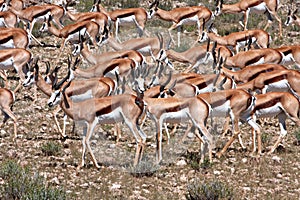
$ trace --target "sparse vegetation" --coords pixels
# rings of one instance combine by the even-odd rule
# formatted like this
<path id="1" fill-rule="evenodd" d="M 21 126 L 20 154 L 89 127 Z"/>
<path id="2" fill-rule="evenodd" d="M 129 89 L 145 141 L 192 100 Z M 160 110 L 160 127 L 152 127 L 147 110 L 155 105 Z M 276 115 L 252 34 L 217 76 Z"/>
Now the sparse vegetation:
<path id="1" fill-rule="evenodd" d="M 41 147 L 41 151 L 45 154 L 43 155 L 50 156 L 55 156 L 60 154 L 62 147 L 61 145 L 56 142 L 50 141 L 48 142 L 47 142 Z"/>
<path id="2" fill-rule="evenodd" d="M 0 185 L 0 189 L 1 193 L 0 198 L 9 200 L 12 199 L 18 199 L 23 200 L 27 199 L 34 200 L 62 200 L 67 199 L 67 193 L 62 189 L 57 189 L 49 185 L 45 181 L 45 179 L 36 172 L 33 176 L 28 167 L 22 167 L 14 160 L 7 160 L 1 164 L 0 169 L 0 178 L 4 180 L 4 184 Z"/>
<path id="3" fill-rule="evenodd" d="M 228 200 L 234 199 L 233 196 L 233 190 L 227 185 L 219 181 L 215 180 L 214 180 L 210 182 L 206 181 L 202 181 L 202 183 L 199 179 L 195 179 L 190 183 L 188 184 L 187 189 L 188 193 L 186 195 L 187 200 L 217 200 L 221 199 Z"/>

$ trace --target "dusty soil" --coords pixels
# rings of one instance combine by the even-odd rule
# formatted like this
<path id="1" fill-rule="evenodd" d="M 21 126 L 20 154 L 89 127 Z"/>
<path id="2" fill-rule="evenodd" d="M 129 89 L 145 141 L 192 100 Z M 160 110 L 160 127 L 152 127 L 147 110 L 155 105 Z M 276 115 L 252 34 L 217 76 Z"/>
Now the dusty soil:
<path id="1" fill-rule="evenodd" d="M 126 126 L 122 124 L 122 140 L 117 146 L 111 125 L 97 126 L 91 141 L 91 145 L 96 157 L 103 169 L 96 171 L 89 156 L 86 157 L 86 166 L 76 173 L 76 168 L 81 160 L 81 136 L 82 130 L 79 125 L 76 125 L 75 133 L 71 133 L 72 121 L 67 127 L 68 139 L 62 140 L 54 124 L 52 110 L 47 107 L 47 96 L 38 91 L 37 101 L 33 101 L 34 95 L 34 89 L 22 88 L 16 95 L 16 101 L 14 105 L 14 112 L 18 118 L 18 132 L 19 138 L 14 142 L 12 138 L 13 127 L 11 120 L 0 130 L 0 162 L 10 159 L 14 159 L 24 166 L 30 166 L 33 172 L 39 172 L 49 183 L 59 188 L 63 188 L 76 199 L 186 199 L 185 195 L 188 190 L 188 186 L 195 178 L 201 181 L 220 181 L 233 190 L 235 199 L 300 199 L 300 147 L 297 143 L 295 135 L 299 128 L 288 119 L 288 133 L 283 143 L 274 154 L 255 158 L 249 156 L 251 148 L 250 129 L 248 125 L 242 125 L 242 135 L 248 150 L 242 150 L 236 141 L 221 159 L 214 158 L 212 165 L 197 166 L 197 153 L 199 149 L 199 142 L 193 137 L 188 137 L 182 144 L 180 141 L 187 126 L 186 124 L 181 125 L 175 135 L 171 135 L 171 140 L 169 146 L 164 140 L 163 147 L 163 163 L 157 167 L 154 163 L 155 159 L 155 130 L 153 124 L 149 119 L 143 129 L 148 136 L 146 151 L 140 169 L 133 169 L 132 164 L 135 148 L 133 138 Z M 61 58 L 58 58 L 59 49 L 54 47 L 45 48 L 34 45 L 30 50 L 34 56 L 39 56 L 41 61 L 50 60 L 52 67 L 59 64 L 66 68 L 66 61 L 70 48 L 66 48 Z M 278 137 L 279 127 L 275 118 L 263 125 L 263 148 L 265 152 Z M 62 151 L 56 156 L 45 156 L 40 148 L 50 141 L 62 146 Z M 282 40 L 276 40 L 278 44 L 273 43 L 272 47 L 284 44 L 299 44 L 299 37 L 293 37 L 289 36 L 293 29 L 284 27 L 285 35 Z M 228 139 L 220 136 L 222 128 L 223 119 L 213 121 L 216 125 L 214 133 L 217 139 L 217 146 L 220 149 Z M 184 48 L 188 48 L 197 36 L 192 33 L 182 35 Z M 48 44 L 56 45 L 62 40 L 43 35 L 38 38 Z M 129 31 L 121 31 L 121 38 L 124 39 L 136 33 Z M 155 28 L 149 27 L 151 34 L 155 30 L 164 30 L 164 35 L 168 34 L 165 27 Z M 41 62 L 41 71 L 45 70 L 45 65 Z M 59 117 L 62 126 L 62 113 Z M 271 31 L 277 30 L 275 24 Z M 176 62 L 175 66 L 180 67 Z"/>

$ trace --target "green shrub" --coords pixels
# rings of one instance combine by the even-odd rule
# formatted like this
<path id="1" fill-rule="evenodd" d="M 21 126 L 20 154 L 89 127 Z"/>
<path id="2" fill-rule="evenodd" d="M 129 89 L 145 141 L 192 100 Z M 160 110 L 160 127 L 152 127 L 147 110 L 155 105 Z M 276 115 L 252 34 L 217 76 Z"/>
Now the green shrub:
<path id="1" fill-rule="evenodd" d="M 65 191 L 61 189 L 57 189 L 47 185 L 43 177 L 42 177 L 37 173 L 32 176 L 28 167 L 24 168 L 17 164 L 17 162 L 13 160 L 7 160 L 1 164 L 0 169 L 0 177 L 4 180 L 4 184 L 0 186 L 0 193 L 4 196 L 0 196 L 1 199 L 17 199 L 24 200 L 22 199 L 39 200 L 54 200 L 61 199 L 59 200 L 68 199 Z"/>
<path id="2" fill-rule="evenodd" d="M 300 144 L 300 129 L 298 129 L 294 132 L 295 138 L 296 136 L 297 142 L 299 142 Z"/>
<path id="3" fill-rule="evenodd" d="M 44 154 L 44 155 L 49 156 L 55 156 L 60 154 L 62 147 L 61 145 L 56 142 L 54 142 L 50 141 L 50 142 L 45 143 L 47 144 L 42 145 L 41 149 Z"/>
<path id="4" fill-rule="evenodd" d="M 210 182 L 201 182 L 197 179 L 188 184 L 186 196 L 187 200 L 209 200 L 228 199 L 233 199 L 233 192 L 231 188 L 230 188 L 226 185 L 220 182 L 215 180 Z"/>
<path id="5" fill-rule="evenodd" d="M 146 160 L 142 160 L 136 167 L 130 166 L 129 169 L 129 173 L 134 176 L 136 177 L 140 177 L 147 176 L 149 177 L 153 175 L 159 168 L 159 166 L 155 164 L 151 161 Z"/>

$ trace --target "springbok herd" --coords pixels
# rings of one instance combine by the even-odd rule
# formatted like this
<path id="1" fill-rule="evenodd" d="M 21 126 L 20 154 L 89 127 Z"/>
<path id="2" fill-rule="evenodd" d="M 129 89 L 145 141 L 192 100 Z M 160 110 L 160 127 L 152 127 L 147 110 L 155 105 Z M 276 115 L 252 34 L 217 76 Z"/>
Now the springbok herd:
<path id="1" fill-rule="evenodd" d="M 48 4 L 29 5 L 27 0 L 0 0 L 0 57 L 1 77 L 7 82 L 7 70 L 15 69 L 20 79 L 19 84 L 14 91 L 4 88 L 0 89 L 0 107 L 4 114 L 3 124 L 11 117 L 14 122 L 14 139 L 17 139 L 17 118 L 10 109 L 14 101 L 14 94 L 19 88 L 34 85 L 49 97 L 48 106 L 52 107 L 59 104 L 54 111 L 54 119 L 61 136 L 66 138 L 65 123 L 62 130 L 55 116 L 60 109 L 65 113 L 64 122 L 67 116 L 77 122 L 84 122 L 82 142 L 82 161 L 78 168 L 84 167 L 86 150 L 90 154 L 95 167 L 100 168 L 92 150 L 89 141 L 97 124 L 115 124 L 114 130 L 119 141 L 121 134 L 119 122 L 125 122 L 136 140 L 136 151 L 134 159 L 134 166 L 140 163 L 145 146 L 147 136 L 141 128 L 148 116 L 156 125 L 156 163 L 162 162 L 162 133 L 163 127 L 170 138 L 167 123 L 175 124 L 172 133 L 184 122 L 190 122 L 186 134 L 192 130 L 200 142 L 201 162 L 203 162 L 207 151 L 211 163 L 217 135 L 210 133 L 206 125 L 207 119 L 211 117 L 226 117 L 223 135 L 231 128 L 232 135 L 221 151 L 215 155 L 220 158 L 237 137 L 241 146 L 245 149 L 240 134 L 239 122 L 246 122 L 252 129 L 252 138 L 253 148 L 251 154 L 262 155 L 261 136 L 261 127 L 257 124 L 256 119 L 278 117 L 280 128 L 279 137 L 268 153 L 273 153 L 287 133 L 286 118 L 290 119 L 300 126 L 299 111 L 300 73 L 296 70 L 290 69 L 294 66 L 300 67 L 300 45 L 269 48 L 272 39 L 267 31 L 274 18 L 279 28 L 276 36 L 283 39 L 283 30 L 281 18 L 285 18 L 285 27 L 292 23 L 300 27 L 300 21 L 296 10 L 291 10 L 284 16 L 279 16 L 277 11 L 280 6 L 278 0 L 242 0 L 234 4 L 226 4 L 221 0 L 211 2 L 214 6 L 213 12 L 203 5 L 177 8 L 167 11 L 159 8 L 159 0 L 150 1 L 147 7 L 107 10 L 96 0 L 89 12 L 76 12 L 68 10 L 71 1 L 62 1 L 60 5 Z M 50 63 L 46 61 L 47 71 L 45 76 L 39 72 L 39 64 L 45 62 L 31 52 L 29 45 L 33 43 L 44 46 L 33 34 L 33 29 L 36 22 L 43 23 L 39 31 L 46 31 L 62 40 L 57 57 L 62 57 L 66 45 L 72 45 L 73 52 L 66 58 L 68 65 L 63 78 L 58 81 L 58 74 L 61 70 L 59 66 L 51 70 Z M 222 13 L 243 13 L 244 15 L 240 22 L 244 30 L 223 36 L 218 35 L 214 23 Z M 169 48 L 175 45 L 180 46 L 182 25 L 197 24 L 198 37 L 193 46 L 184 52 L 177 52 Z M 173 22 L 166 38 L 159 32 L 151 38 L 145 23 L 150 20 L 163 20 Z M 248 19 L 251 13 L 265 13 L 268 19 L 265 29 L 247 29 Z M 119 27 L 126 24 L 131 28 L 135 26 L 138 31 L 137 37 L 121 42 L 118 36 Z M 201 74 L 201 68 L 211 62 L 214 74 Z M 181 71 L 174 69 L 171 60 L 186 64 L 185 70 Z M 115 51 L 98 52 L 105 45 Z M 177 42 L 173 37 L 171 32 L 177 28 Z M 82 61 L 89 64 L 88 68 L 81 67 Z M 64 23 L 66 18 L 73 23 Z"/>

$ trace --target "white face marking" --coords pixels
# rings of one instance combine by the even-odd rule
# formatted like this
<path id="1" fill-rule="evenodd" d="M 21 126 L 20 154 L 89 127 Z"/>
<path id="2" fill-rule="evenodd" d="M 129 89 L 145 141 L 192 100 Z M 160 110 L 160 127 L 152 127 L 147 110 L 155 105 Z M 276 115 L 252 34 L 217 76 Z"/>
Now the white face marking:
<path id="1" fill-rule="evenodd" d="M 24 80 L 23 85 L 25 87 L 27 87 L 31 85 L 35 82 L 34 73 L 29 71 L 28 71 L 25 77 L 28 77 Z"/>
<path id="2" fill-rule="evenodd" d="M 47 103 L 50 107 L 51 104 L 53 106 L 58 104 L 59 102 L 60 104 L 61 98 L 61 94 L 59 90 L 54 91 L 51 95 L 51 96 L 48 101 Z"/>

